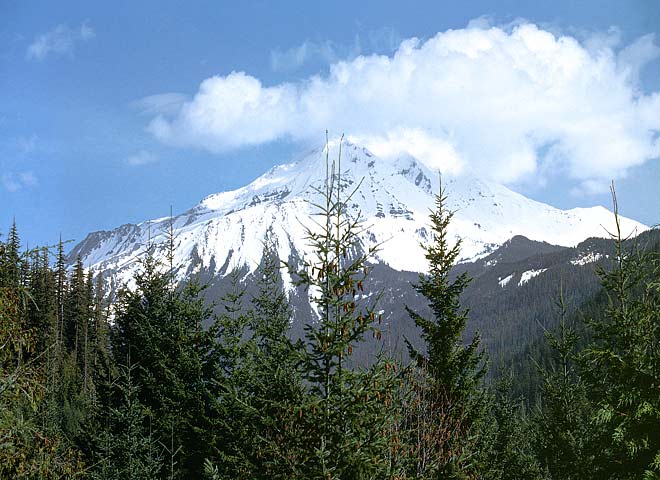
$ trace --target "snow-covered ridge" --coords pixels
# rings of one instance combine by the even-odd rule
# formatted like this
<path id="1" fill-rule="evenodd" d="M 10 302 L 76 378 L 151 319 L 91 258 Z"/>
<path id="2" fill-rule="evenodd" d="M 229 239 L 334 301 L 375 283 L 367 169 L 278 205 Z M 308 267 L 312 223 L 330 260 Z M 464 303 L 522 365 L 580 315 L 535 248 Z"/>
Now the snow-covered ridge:
<path id="1" fill-rule="evenodd" d="M 512 273 L 504 278 L 498 277 L 498 282 L 501 288 L 503 288 L 510 282 L 514 275 L 514 273 Z"/>
<path id="2" fill-rule="evenodd" d="M 534 269 L 523 272 L 519 281 L 518 286 L 521 286 L 528 282 L 531 279 L 546 271 L 547 269 L 545 268 L 541 268 L 543 269 L 538 269 L 534 270 Z"/>
<path id="3" fill-rule="evenodd" d="M 190 210 L 174 218 L 175 256 L 179 279 L 202 270 L 224 276 L 231 268 L 245 266 L 251 272 L 259 265 L 264 241 L 267 237 L 274 241 L 281 259 L 301 258 L 311 254 L 305 239 L 304 225 L 311 225 L 310 215 L 314 213 L 310 201 L 318 200 L 318 189 L 323 187 L 326 174 L 326 155 L 324 150 L 315 150 L 297 161 L 275 167 L 245 187 L 208 196 Z M 344 142 L 341 161 L 341 182 L 347 191 L 355 189 L 349 208 L 351 215 L 361 214 L 367 226 L 361 239 L 366 247 L 383 243 L 375 259 L 399 270 L 422 272 L 427 266 L 420 243 L 429 241 L 428 214 L 433 205 L 433 195 L 438 189 L 439 175 L 432 172 L 414 158 L 406 156 L 393 160 L 380 159 L 362 147 Z M 503 186 L 484 181 L 471 173 L 457 177 L 443 177 L 451 208 L 457 211 L 450 229 L 454 236 L 463 239 L 462 260 L 480 258 L 515 235 L 559 245 L 573 246 L 590 236 L 607 237 L 606 228 L 613 227 L 613 215 L 603 207 L 575 209 L 564 211 L 527 198 Z M 81 256 L 86 267 L 105 272 L 117 285 L 130 278 L 137 267 L 137 258 L 148 242 L 157 245 L 157 254 L 165 254 L 165 232 L 169 226 L 169 219 L 163 218 L 132 225 L 125 225 L 109 232 L 94 232 L 73 249 L 71 257 Z M 625 233 L 646 230 L 646 226 L 632 220 L 621 219 Z M 328 153 L 331 160 L 338 155 L 335 147 Z"/>
<path id="4" fill-rule="evenodd" d="M 575 266 L 579 265 L 582 266 L 592 263 L 594 263 L 601 259 L 604 256 L 600 253 L 594 252 L 587 252 L 570 261 L 570 263 Z"/>

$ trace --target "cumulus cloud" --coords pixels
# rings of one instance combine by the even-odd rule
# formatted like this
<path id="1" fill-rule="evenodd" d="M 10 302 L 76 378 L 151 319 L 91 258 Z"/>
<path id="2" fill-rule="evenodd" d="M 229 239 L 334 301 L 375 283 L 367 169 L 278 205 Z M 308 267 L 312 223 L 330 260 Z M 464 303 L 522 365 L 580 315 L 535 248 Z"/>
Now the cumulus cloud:
<path id="1" fill-rule="evenodd" d="M 4 173 L 0 179 L 4 188 L 11 193 L 16 192 L 24 188 L 36 186 L 38 182 L 37 178 L 32 171 L 26 171 L 17 173 L 11 172 Z"/>
<path id="2" fill-rule="evenodd" d="M 85 21 L 80 27 L 72 28 L 64 24 L 60 24 L 50 31 L 36 36 L 33 42 L 29 45 L 26 55 L 28 59 L 42 61 L 49 55 L 64 56 L 73 56 L 76 44 L 82 42 L 87 41 L 95 37 L 95 33 L 92 27 Z"/>
<path id="3" fill-rule="evenodd" d="M 463 29 L 444 31 L 425 41 L 414 38 L 403 41 L 392 55 L 361 56 L 332 64 L 328 74 L 313 76 L 302 81 L 268 86 L 242 71 L 205 79 L 192 99 L 182 104 L 175 114 L 155 116 L 148 128 L 159 140 L 172 145 L 201 147 L 217 153 L 281 139 L 304 141 L 321 138 L 323 131 L 342 132 L 385 156 L 407 151 L 433 167 L 458 172 L 467 168 L 497 181 L 512 182 L 541 175 L 568 175 L 590 191 L 606 187 L 608 179 L 624 176 L 628 168 L 660 156 L 660 92 L 642 93 L 637 83 L 639 71 L 659 54 L 653 36 L 645 36 L 626 48 L 616 50 L 614 40 L 603 37 L 587 44 L 571 36 L 560 36 L 522 20 L 505 27 L 492 26 L 482 19 Z"/>
<path id="4" fill-rule="evenodd" d="M 140 166 L 149 164 L 153 163 L 157 161 L 157 156 L 149 152 L 143 150 L 136 153 L 125 158 L 125 163 L 130 166 Z"/>

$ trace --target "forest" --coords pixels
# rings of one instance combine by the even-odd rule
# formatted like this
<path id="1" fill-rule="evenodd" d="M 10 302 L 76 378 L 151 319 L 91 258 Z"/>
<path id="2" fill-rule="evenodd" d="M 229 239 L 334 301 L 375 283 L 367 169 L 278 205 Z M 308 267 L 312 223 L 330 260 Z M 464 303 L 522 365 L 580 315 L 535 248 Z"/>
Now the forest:
<path id="1" fill-rule="evenodd" d="M 255 294 L 247 294 L 239 274 L 232 275 L 232 289 L 210 306 L 203 296 L 205 286 L 194 282 L 179 284 L 174 277 L 174 234 L 168 232 L 169 254 L 165 260 L 156 259 L 151 245 L 145 245 L 134 286 L 106 293 L 102 275 L 85 269 L 80 260 L 69 270 L 63 241 L 54 247 L 23 249 L 15 223 L 0 244 L 0 478 L 41 479 L 502 479 L 660 479 L 660 245 L 642 246 L 613 231 L 616 250 L 609 268 L 597 270 L 601 291 L 582 313 L 568 315 L 562 289 L 556 299 L 556 328 L 546 331 L 542 345 L 531 345 L 525 355 L 526 376 L 512 370 L 489 376 L 490 361 L 477 333 L 464 341 L 468 313 L 460 300 L 470 281 L 468 274 L 451 275 L 461 248 L 447 232 L 453 218 L 441 188 L 430 211 L 431 238 L 424 246 L 429 267 L 413 286 L 432 314 L 405 307 L 423 339 L 424 349 L 409 343 L 406 362 L 382 350 L 364 367 L 349 361 L 354 349 L 368 338 L 380 340 L 383 325 L 377 298 L 362 295 L 369 281 L 370 260 L 375 252 L 360 249 L 361 222 L 344 214 L 351 197 L 332 172 L 320 194 L 315 227 L 306 231 L 316 256 L 297 266 L 281 262 L 266 241 Z M 302 339 L 287 335 L 296 315 L 281 284 L 282 268 L 291 273 L 297 285 L 306 289 L 319 319 L 306 325 Z M 532 374 L 534 388 L 520 387 Z M 543 351 L 543 362 L 533 353 Z"/>

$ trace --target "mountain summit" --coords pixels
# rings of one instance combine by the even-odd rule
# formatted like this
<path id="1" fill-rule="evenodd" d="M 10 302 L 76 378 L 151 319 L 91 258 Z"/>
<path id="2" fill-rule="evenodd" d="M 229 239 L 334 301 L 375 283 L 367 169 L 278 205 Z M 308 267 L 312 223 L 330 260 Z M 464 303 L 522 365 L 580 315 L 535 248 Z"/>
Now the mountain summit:
<path id="1" fill-rule="evenodd" d="M 235 267 L 245 267 L 252 272 L 259 264 L 265 238 L 273 240 L 281 259 L 302 258 L 310 254 L 304 233 L 304 225 L 312 225 L 313 203 L 326 179 L 326 149 L 311 152 L 297 161 L 275 167 L 248 185 L 237 190 L 209 195 L 193 208 L 173 218 L 177 274 L 180 279 L 202 271 L 222 276 Z M 398 271 L 424 272 L 426 268 L 425 254 L 418 243 L 427 241 L 429 208 L 433 208 L 433 196 L 438 190 L 439 176 L 411 156 L 402 156 L 394 160 L 380 159 L 363 147 L 344 141 L 341 159 L 341 182 L 348 192 L 355 190 L 349 206 L 350 213 L 364 217 L 366 228 L 362 236 L 365 247 L 383 243 L 375 259 Z M 613 213 L 602 207 L 562 210 L 527 198 L 503 186 L 486 181 L 470 174 L 442 179 L 449 196 L 449 206 L 457 212 L 451 226 L 454 235 L 463 239 L 462 260 L 481 258 L 516 235 L 561 246 L 573 246 L 589 237 L 606 237 L 614 225 Z M 156 255 L 165 255 L 165 232 L 169 227 L 170 218 L 161 218 L 90 234 L 71 251 L 70 259 L 81 257 L 85 266 L 101 272 L 115 284 L 131 280 L 140 253 L 149 242 L 156 247 Z M 644 231 L 647 226 L 622 217 L 623 232 Z M 330 146 L 329 159 L 337 158 L 337 149 Z"/>

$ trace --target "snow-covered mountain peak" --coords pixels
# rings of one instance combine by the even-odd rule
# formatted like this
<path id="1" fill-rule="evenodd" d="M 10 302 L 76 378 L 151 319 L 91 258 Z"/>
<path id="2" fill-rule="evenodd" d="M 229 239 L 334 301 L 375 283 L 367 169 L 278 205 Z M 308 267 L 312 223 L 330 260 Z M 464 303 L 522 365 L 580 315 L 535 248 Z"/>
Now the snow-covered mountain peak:
<path id="1" fill-rule="evenodd" d="M 326 156 L 326 148 L 314 150 L 296 161 L 274 167 L 246 186 L 233 191 L 223 192 L 207 196 L 190 212 L 197 215 L 211 213 L 218 215 L 225 215 L 260 205 L 277 204 L 294 201 L 313 201 L 325 187 L 327 174 L 334 170 L 336 179 L 340 181 L 346 193 L 355 192 L 354 196 L 360 200 L 354 205 L 360 212 L 377 214 L 383 210 L 385 203 L 395 205 L 394 210 L 404 203 L 405 197 L 410 195 L 409 187 L 413 187 L 415 199 L 408 198 L 408 203 L 412 200 L 421 200 L 426 205 L 433 188 L 429 170 L 412 157 L 402 157 L 393 161 L 377 157 L 367 149 L 345 141 L 342 146 L 341 157 L 337 148 L 331 148 Z M 402 176 L 411 185 L 401 185 Z"/>
<path id="2" fill-rule="evenodd" d="M 250 272 L 259 264 L 265 238 L 274 242 L 282 259 L 303 258 L 311 254 L 305 239 L 305 225 L 311 225 L 312 204 L 324 187 L 328 165 L 325 158 L 338 163 L 338 144 L 334 143 L 327 155 L 324 149 L 315 150 L 293 162 L 274 167 L 244 187 L 207 196 L 196 206 L 173 219 L 176 242 L 175 263 L 180 266 L 178 275 L 182 278 L 203 270 L 212 274 L 225 275 L 232 267 L 247 267 Z M 354 192 L 348 206 L 349 213 L 363 216 L 366 227 L 362 239 L 365 247 L 383 244 L 375 259 L 397 270 L 425 271 L 427 266 L 420 243 L 429 241 L 428 214 L 439 185 L 439 175 L 409 155 L 383 160 L 361 146 L 343 142 L 339 178 L 345 192 Z M 462 259 L 481 257 L 516 235 L 557 245 L 573 246 L 590 236 L 607 236 L 605 228 L 613 226 L 613 216 L 607 209 L 600 207 L 564 211 L 527 198 L 503 186 L 485 181 L 470 173 L 457 176 L 443 176 L 442 181 L 449 196 L 449 207 L 457 212 L 450 228 L 455 236 L 463 239 Z M 72 259 L 80 254 L 86 266 L 103 271 L 117 282 L 129 279 L 137 266 L 137 257 L 147 243 L 163 244 L 159 252 L 165 253 L 163 232 L 169 227 L 169 219 L 165 218 L 120 227 L 114 231 L 92 233 L 72 251 Z M 627 219 L 621 220 L 625 232 L 646 230 L 646 226 Z"/>
<path id="3" fill-rule="evenodd" d="M 326 170 L 332 166 L 326 164 L 326 154 L 325 149 L 316 149 L 294 162 L 275 166 L 246 186 L 233 191 L 214 194 L 210 195 L 203 199 L 200 205 L 211 210 L 217 211 L 242 209 L 264 201 L 274 201 L 281 200 L 288 196 L 311 195 L 323 186 L 326 175 Z M 351 153 L 348 161 L 353 168 L 344 169 L 344 175 L 354 176 L 358 171 L 362 173 L 369 169 L 369 163 L 366 159 L 373 157 L 371 153 L 363 149 L 359 150 L 353 145 L 344 145 L 344 155 Z M 328 154 L 329 162 L 334 161 Z"/>

